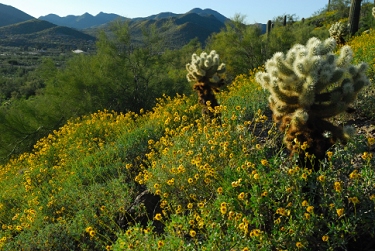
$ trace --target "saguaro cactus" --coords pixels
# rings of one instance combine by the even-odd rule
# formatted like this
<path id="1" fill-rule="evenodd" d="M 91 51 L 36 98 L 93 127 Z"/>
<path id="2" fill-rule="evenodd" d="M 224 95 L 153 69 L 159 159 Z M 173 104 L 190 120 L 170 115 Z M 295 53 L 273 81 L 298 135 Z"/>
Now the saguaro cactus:
<path id="1" fill-rule="evenodd" d="M 198 101 L 203 107 L 202 111 L 203 115 L 212 118 L 215 116 L 214 107 L 219 105 L 214 94 L 214 91 L 219 91 L 219 89 L 224 83 L 224 79 L 219 78 L 219 74 L 225 73 L 225 64 L 220 63 L 219 55 L 213 49 L 209 54 L 202 52 L 199 57 L 195 52 L 192 56 L 192 61 L 185 66 L 188 72 L 187 77 L 188 82 L 195 82 L 193 89 L 198 92 Z"/>
<path id="2" fill-rule="evenodd" d="M 361 6 L 361 1 L 363 0 L 351 0 L 351 3 L 349 17 L 349 21 L 350 33 L 352 36 L 358 31 L 359 27 L 359 23 Z"/>
<path id="3" fill-rule="evenodd" d="M 266 27 L 266 33 L 268 38 L 270 33 L 271 32 L 272 26 L 272 21 L 270 20 L 268 20 Z"/>
<path id="4" fill-rule="evenodd" d="M 329 38 L 322 42 L 316 38 L 310 38 L 306 46 L 298 44 L 291 48 L 286 54 L 279 52 L 266 62 L 265 66 L 266 72 L 259 72 L 256 76 L 257 81 L 270 92 L 269 101 L 274 120 L 280 124 L 280 130 L 285 131 L 284 141 L 293 154 L 300 151 L 299 144 L 306 142 L 308 147 L 307 151 L 320 159 L 325 158 L 325 152 L 338 140 L 345 143 L 350 135 L 348 130 L 340 126 L 335 125 L 327 120 L 347 110 L 349 106 L 356 98 L 357 94 L 369 81 L 365 74 L 368 65 L 363 63 L 355 66 L 351 64 L 352 58 L 352 49 L 348 46 L 343 46 L 338 57 L 333 53 L 337 45 L 333 38 Z"/>

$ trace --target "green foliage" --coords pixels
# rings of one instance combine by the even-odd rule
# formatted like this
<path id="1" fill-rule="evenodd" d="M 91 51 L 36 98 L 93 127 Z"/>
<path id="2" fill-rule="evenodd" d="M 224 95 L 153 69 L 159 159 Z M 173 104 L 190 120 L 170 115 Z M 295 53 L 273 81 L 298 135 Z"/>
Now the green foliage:
<path id="1" fill-rule="evenodd" d="M 207 44 L 207 48 L 215 49 L 216 51 L 220 51 L 221 60 L 227 64 L 227 77 L 229 81 L 233 80 L 238 75 L 243 74 L 247 74 L 249 69 L 252 69 L 257 67 L 263 63 L 265 59 L 265 55 L 262 54 L 261 30 L 256 26 L 251 26 L 243 24 L 244 17 L 236 16 L 231 21 L 226 23 L 225 29 L 219 33 L 213 35 Z"/>
<path id="2" fill-rule="evenodd" d="M 165 94 L 173 97 L 177 93 L 191 93 L 190 87 L 185 84 L 184 66 L 191 53 L 186 51 L 198 46 L 193 44 L 187 46 L 179 51 L 169 51 L 165 54 L 164 38 L 160 37 L 156 31 L 155 26 L 143 31 L 143 39 L 140 44 L 134 44 L 131 40 L 128 23 L 114 23 L 112 29 L 113 36 L 109 37 L 103 32 L 100 36 L 97 46 L 97 53 L 93 55 L 78 55 L 70 59 L 63 68 L 56 68 L 51 60 L 46 59 L 34 73 L 42 78 L 41 82 L 46 88 L 41 88 L 37 85 L 32 89 L 27 87 L 31 87 L 33 82 L 22 87 L 12 86 L 17 89 L 17 94 L 13 89 L 7 90 L 8 84 L 3 88 L 3 95 L 5 100 L 9 99 L 9 95 L 18 95 L 13 98 L 20 98 L 21 93 L 32 92 L 27 97 L 33 96 L 31 99 L 9 102 L 1 108 L 0 112 L 3 119 L 0 123 L 2 148 L 0 155 L 2 159 L 6 159 L 12 154 L 18 154 L 29 149 L 38 139 L 56 129 L 69 119 L 99 110 L 108 109 L 125 112 L 130 111 L 138 111 L 142 108 L 148 110 L 154 106 L 157 98 Z M 175 67 L 182 70 L 176 72 Z M 33 93 L 40 94 L 34 96 Z"/>

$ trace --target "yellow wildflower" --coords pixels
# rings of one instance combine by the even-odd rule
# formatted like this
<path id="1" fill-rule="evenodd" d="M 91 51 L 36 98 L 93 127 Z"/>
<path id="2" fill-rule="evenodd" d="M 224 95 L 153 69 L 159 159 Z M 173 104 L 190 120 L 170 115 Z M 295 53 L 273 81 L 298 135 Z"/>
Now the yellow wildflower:
<path id="1" fill-rule="evenodd" d="M 297 242 L 296 245 L 297 248 L 302 248 L 303 246 L 304 245 L 300 242 Z"/>
<path id="2" fill-rule="evenodd" d="M 223 189 L 224 188 L 220 187 L 217 189 L 217 193 L 222 194 L 223 193 Z"/>
<path id="3" fill-rule="evenodd" d="M 304 142 L 301 146 L 300 148 L 304 151 L 310 146 L 306 143 L 308 142 Z"/>
<path id="4" fill-rule="evenodd" d="M 276 224 L 280 224 L 281 222 L 281 218 L 276 218 L 278 219 L 274 220 L 275 225 Z"/>
<path id="5" fill-rule="evenodd" d="M 95 236 L 96 232 L 93 230 L 92 229 L 89 233 L 90 236 L 93 237 Z"/>
<path id="6" fill-rule="evenodd" d="M 324 175 L 320 175 L 317 179 L 319 180 L 317 181 L 324 182 L 325 180 L 325 176 Z"/>
<path id="7" fill-rule="evenodd" d="M 227 210 L 227 205 L 224 201 L 222 204 L 221 202 L 220 210 L 223 215 L 226 214 Z"/>
<path id="8" fill-rule="evenodd" d="M 94 229 L 92 227 L 88 227 L 84 230 L 88 233 L 90 232 Z"/>
<path id="9" fill-rule="evenodd" d="M 360 177 L 360 174 L 358 174 L 358 170 L 354 170 L 351 174 L 350 172 L 349 178 L 352 179 L 356 179 Z"/>
<path id="10" fill-rule="evenodd" d="M 173 178 L 167 181 L 168 186 L 169 185 L 173 185 L 174 183 L 174 178 Z"/>
<path id="11" fill-rule="evenodd" d="M 336 209 L 337 214 L 340 218 L 344 213 L 344 209 L 342 208 L 338 209 Z"/>
<path id="12" fill-rule="evenodd" d="M 190 230 L 189 235 L 194 238 L 196 235 L 196 231 L 192 230 Z"/>
<path id="13" fill-rule="evenodd" d="M 309 213 L 313 213 L 314 207 L 315 206 L 308 206 L 306 209 L 307 212 Z"/>
<path id="14" fill-rule="evenodd" d="M 288 216 L 290 214 L 290 210 L 286 210 L 285 208 L 278 208 L 276 211 L 277 214 L 284 216 Z"/>
<path id="15" fill-rule="evenodd" d="M 353 203 L 354 205 L 359 203 L 359 199 L 356 197 L 352 197 L 348 198 L 349 202 Z"/>
<path id="16" fill-rule="evenodd" d="M 164 246 L 164 242 L 161 240 L 159 240 L 158 243 L 158 248 L 160 248 Z"/>
<path id="17" fill-rule="evenodd" d="M 364 152 L 361 157 L 362 157 L 363 160 L 371 160 L 372 158 L 372 153 Z"/>
<path id="18" fill-rule="evenodd" d="M 263 232 L 261 230 L 257 229 L 253 229 L 252 231 L 251 229 L 250 236 L 252 237 L 256 237 L 261 236 L 259 235 Z"/>
<path id="19" fill-rule="evenodd" d="M 245 198 L 245 194 L 246 193 L 242 192 L 238 195 L 238 199 L 240 200 L 243 200 Z"/>
<path id="20" fill-rule="evenodd" d="M 326 151 L 326 155 L 327 155 L 329 159 L 331 159 L 333 155 L 333 152 L 332 151 L 328 151 L 327 153 Z"/>
<path id="21" fill-rule="evenodd" d="M 371 146 L 375 144 L 375 138 L 373 137 L 369 137 L 367 140 L 369 145 Z"/>
<path id="22" fill-rule="evenodd" d="M 159 213 L 157 213 L 154 217 L 154 219 L 160 221 L 162 219 L 162 215 Z"/>
<path id="23" fill-rule="evenodd" d="M 262 158 L 261 163 L 263 166 L 267 166 L 269 164 L 268 160 L 264 159 L 263 160 Z"/>
<path id="24" fill-rule="evenodd" d="M 325 236 L 322 236 L 322 240 L 325 242 L 327 242 L 329 238 L 327 235 L 323 235 Z"/>
<path id="25" fill-rule="evenodd" d="M 341 184 L 340 182 L 336 181 L 334 184 L 334 190 L 337 192 L 341 192 L 342 189 Z"/>

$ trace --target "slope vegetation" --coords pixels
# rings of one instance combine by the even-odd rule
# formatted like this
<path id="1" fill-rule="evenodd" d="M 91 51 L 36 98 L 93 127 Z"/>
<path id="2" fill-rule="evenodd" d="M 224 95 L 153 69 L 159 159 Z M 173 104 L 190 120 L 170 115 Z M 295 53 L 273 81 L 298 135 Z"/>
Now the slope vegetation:
<path id="1" fill-rule="evenodd" d="M 0 234 L 0 246 L 5 250 L 16 250 L 22 248 L 29 250 L 130 250 L 198 250 L 206 249 L 223 250 L 268 250 L 277 249 L 306 250 L 349 249 L 364 250 L 374 232 L 375 173 L 371 150 L 375 140 L 371 134 L 358 134 L 345 146 L 337 145 L 328 153 L 328 158 L 321 162 L 321 169 L 315 173 L 305 168 L 295 159 L 290 159 L 280 143 L 281 135 L 272 123 L 267 105 L 266 94 L 254 80 L 254 71 L 246 75 L 238 76 L 229 89 L 218 96 L 221 105 L 217 111 L 221 116 L 221 123 L 202 119 L 200 106 L 196 104 L 195 96 L 188 97 L 180 96 L 172 100 L 167 97 L 160 99 L 158 105 L 150 112 L 120 114 L 107 111 L 103 111 L 71 121 L 61 128 L 38 142 L 32 152 L 23 154 L 0 167 L 0 218 L 2 226 Z M 356 51 L 362 43 L 373 47 L 374 32 L 351 42 Z M 367 103 L 375 99 L 367 95 Z M 152 204 L 154 198 L 159 198 L 158 203 Z"/>

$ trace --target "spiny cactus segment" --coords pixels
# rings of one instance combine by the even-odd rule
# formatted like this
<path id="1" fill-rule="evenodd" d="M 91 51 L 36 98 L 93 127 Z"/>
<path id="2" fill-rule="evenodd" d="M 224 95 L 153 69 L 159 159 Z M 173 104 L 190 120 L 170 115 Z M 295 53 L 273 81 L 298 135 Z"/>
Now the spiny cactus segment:
<path id="1" fill-rule="evenodd" d="M 217 75 L 225 72 L 225 64 L 221 63 L 220 65 L 220 59 L 218 55 L 214 49 L 209 54 L 202 52 L 199 57 L 195 52 L 192 56 L 192 61 L 185 66 L 188 72 L 187 76 L 188 82 L 200 82 L 205 81 L 206 78 L 211 79 L 212 82 L 216 83 L 220 81 L 220 79 Z"/>

